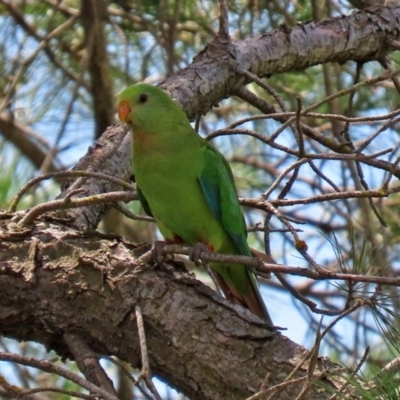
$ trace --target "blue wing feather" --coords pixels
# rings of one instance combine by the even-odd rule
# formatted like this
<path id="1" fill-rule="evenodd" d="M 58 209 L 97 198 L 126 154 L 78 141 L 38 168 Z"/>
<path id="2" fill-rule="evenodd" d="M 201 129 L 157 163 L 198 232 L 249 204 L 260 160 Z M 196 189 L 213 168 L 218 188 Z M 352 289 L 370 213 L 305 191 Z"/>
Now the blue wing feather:
<path id="1" fill-rule="evenodd" d="M 199 179 L 201 187 L 207 203 L 213 214 L 216 219 L 221 220 L 221 216 L 220 197 L 219 188 L 217 184 L 215 184 L 203 174 Z"/>
<path id="2" fill-rule="evenodd" d="M 204 167 L 201 175 L 199 179 L 201 187 L 207 203 L 213 214 L 222 224 L 241 254 L 249 256 L 251 255 L 247 241 L 247 234 L 245 222 L 242 209 L 238 200 L 232 172 L 225 158 L 212 145 L 205 141 L 203 148 L 204 162 Z"/>

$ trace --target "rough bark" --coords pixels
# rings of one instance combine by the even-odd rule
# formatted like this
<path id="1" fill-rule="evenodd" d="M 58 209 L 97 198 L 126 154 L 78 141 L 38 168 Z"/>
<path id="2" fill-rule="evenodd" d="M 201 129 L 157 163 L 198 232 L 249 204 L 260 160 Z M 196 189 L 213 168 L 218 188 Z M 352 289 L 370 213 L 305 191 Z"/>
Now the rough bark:
<path id="1" fill-rule="evenodd" d="M 20 340 L 33 340 L 55 350 L 64 357 L 73 357 L 65 341 L 66 334 L 77 336 L 100 355 L 114 355 L 138 368 L 141 364 L 134 308 L 135 304 L 140 304 L 143 314 L 152 371 L 157 376 L 167 381 L 193 399 L 244 399 L 258 391 L 269 373 L 267 387 L 282 382 L 300 361 L 306 350 L 279 333 L 273 333 L 246 310 L 232 306 L 211 290 L 178 268 L 167 264 L 160 267 L 138 265 L 135 257 L 148 248 L 126 243 L 120 240 L 108 240 L 98 235 L 72 231 L 64 232 L 56 226 L 49 226 L 39 223 L 32 233 L 18 240 L 5 234 L 0 245 L 0 330 L 3 335 Z M 303 383 L 289 387 L 280 395 L 279 399 L 294 399 L 300 390 Z M 338 370 L 336 366 L 324 358 L 318 362 L 320 370 Z M 324 399 L 330 396 L 326 393 L 317 393 L 314 389 L 306 399 Z M 306 375 L 305 365 L 293 378 Z"/>
<path id="2" fill-rule="evenodd" d="M 87 154 L 81 159 L 73 169 L 94 172 L 100 172 L 104 174 L 109 175 L 129 183 L 132 174 L 131 159 L 131 135 L 127 127 L 120 124 L 116 124 L 106 130 L 99 140 L 96 141 L 93 146 L 89 147 Z M 95 229 L 103 216 L 109 209 L 110 205 L 104 203 L 87 207 L 71 209 L 66 212 L 62 211 L 58 213 L 60 217 L 68 216 L 72 221 L 72 225 L 83 230 L 91 230 Z M 69 191 L 77 189 L 85 189 L 83 193 L 76 195 L 76 197 L 83 197 L 121 190 L 123 189 L 117 184 L 96 178 L 88 178 L 84 177 L 76 180 L 72 179 L 66 181 L 62 188 L 62 193 L 57 197 L 62 200 Z"/>
<path id="3" fill-rule="evenodd" d="M 237 69 L 248 70 L 261 77 L 288 72 L 301 71 L 319 63 L 335 62 L 344 63 L 350 61 L 366 62 L 379 59 L 395 49 L 390 46 L 391 41 L 396 40 L 400 31 L 400 7 L 391 8 L 374 7 L 355 12 L 347 17 L 340 17 L 302 24 L 292 28 L 285 27 L 274 31 L 249 37 L 242 41 L 220 42 L 217 38 L 196 56 L 192 64 L 161 83 L 161 87 L 168 92 L 182 107 L 189 119 L 205 113 L 224 99 L 234 94 L 247 82 L 245 78 L 237 73 Z M 342 143 L 318 134 L 309 129 L 303 129 L 304 135 L 337 152 L 347 152 Z M 374 167 L 392 172 L 395 176 L 400 177 L 400 169 L 383 160 L 371 159 L 363 162 Z"/>
<path id="4" fill-rule="evenodd" d="M 266 77 L 287 72 L 302 71 L 314 65 L 329 62 L 345 63 L 350 60 L 364 62 L 378 59 L 394 50 L 390 45 L 391 40 L 397 40 L 400 29 L 400 8 L 372 7 L 352 14 L 346 17 L 340 17 L 302 24 L 248 37 L 244 40 L 229 43 L 221 42 L 217 38 L 195 57 L 193 64 L 166 80 L 161 86 L 169 91 L 184 108 L 187 115 L 191 119 L 200 114 L 205 113 L 221 100 L 230 96 L 247 81 L 235 72 L 237 68 L 248 70 L 261 77 Z"/>
<path id="5" fill-rule="evenodd" d="M 400 1 L 398 0 L 350 0 L 349 2 L 355 7 L 361 9 L 362 9 L 373 6 L 381 6 L 394 7 L 399 5 Z"/>

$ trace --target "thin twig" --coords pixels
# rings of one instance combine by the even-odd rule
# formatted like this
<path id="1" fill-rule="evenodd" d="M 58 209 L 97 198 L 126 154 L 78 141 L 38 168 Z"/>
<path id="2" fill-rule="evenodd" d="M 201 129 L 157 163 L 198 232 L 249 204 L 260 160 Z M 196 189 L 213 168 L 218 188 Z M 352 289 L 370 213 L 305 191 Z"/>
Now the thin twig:
<path id="1" fill-rule="evenodd" d="M 69 396 L 69 398 L 80 398 L 86 400 L 95 400 L 99 398 L 97 395 L 89 395 L 59 388 L 55 387 L 44 386 L 44 387 L 29 389 L 23 389 L 19 388 L 18 392 L 16 393 L 12 391 L 7 392 L 14 394 L 16 398 L 22 398 L 22 399 L 26 397 L 37 393 L 50 392 L 63 394 Z M 4 386 L 2 381 L 3 388 Z"/>
<path id="2" fill-rule="evenodd" d="M 36 177 L 31 180 L 22 187 L 17 193 L 12 200 L 8 211 L 15 212 L 18 204 L 20 200 L 27 191 L 38 183 L 42 181 L 47 180 L 53 178 L 58 178 L 63 177 L 67 178 L 82 177 L 89 177 L 96 178 L 104 180 L 120 185 L 124 189 L 133 191 L 136 190 L 135 186 L 128 183 L 115 177 L 100 173 L 96 173 L 87 171 L 73 170 L 68 171 L 61 171 L 50 173 Z"/>
<path id="3" fill-rule="evenodd" d="M 238 255 L 232 255 L 213 253 L 202 251 L 200 254 L 200 259 L 211 262 L 234 263 L 246 265 L 262 272 L 289 274 L 295 276 L 302 276 L 316 281 L 323 280 L 336 280 L 372 283 L 389 286 L 400 286 L 400 278 L 390 277 L 358 275 L 354 274 L 333 272 L 324 268 L 320 264 L 318 270 L 312 270 L 308 268 L 298 267 L 292 267 L 284 265 L 263 263 L 261 259 L 254 257 L 250 257 Z M 186 246 L 167 244 L 160 250 L 162 254 L 180 254 L 189 255 L 191 248 Z M 150 250 L 137 259 L 138 264 L 145 264 L 150 262 L 153 258 L 153 252 Z"/>
<path id="4" fill-rule="evenodd" d="M 383 67 L 390 72 L 394 72 L 394 70 L 388 58 L 386 57 L 380 60 L 379 60 Z M 392 81 L 395 87 L 399 94 L 400 94 L 400 83 L 397 76 L 393 76 L 392 79 Z M 397 40 L 396 42 L 398 43 Z"/>
<path id="5" fill-rule="evenodd" d="M 136 199 L 136 193 L 132 192 L 110 192 L 108 193 L 95 195 L 82 198 L 69 198 L 51 201 L 40 204 L 32 208 L 19 222 L 20 227 L 30 227 L 38 217 L 47 212 L 87 206 L 92 206 L 96 204 L 110 203 L 118 201 L 125 201 L 127 202 Z"/>
<path id="6" fill-rule="evenodd" d="M 292 380 L 292 377 L 300 370 L 310 357 L 311 356 L 311 352 L 307 351 L 305 353 L 300 361 L 285 379 L 283 383 L 287 383 L 292 382 L 298 380 Z M 276 385 L 275 387 L 270 389 L 272 393 L 271 394 L 267 399 L 267 400 L 271 400 L 278 397 L 275 396 L 277 395 L 288 385 L 279 384 L 281 385 Z M 299 378 L 299 382 L 305 380 L 307 380 L 307 376 L 303 376 L 305 377 Z M 276 389 L 272 391 L 271 389 Z"/>
<path id="7" fill-rule="evenodd" d="M 131 381 L 133 385 L 137 387 L 142 394 L 146 399 L 152 400 L 152 398 L 141 386 L 132 375 L 124 365 L 113 357 L 105 357 L 106 359 L 118 367 L 127 378 Z"/>
<path id="8" fill-rule="evenodd" d="M 370 198 L 380 198 L 387 197 L 391 194 L 400 192 L 400 185 L 386 190 L 381 189 L 360 191 L 347 191 L 343 192 L 322 194 L 307 198 L 291 199 L 281 199 L 266 201 L 262 198 L 240 198 L 240 202 L 242 205 L 252 207 L 266 211 L 269 211 L 269 207 L 272 206 L 276 207 L 312 204 L 328 201 L 342 199 Z"/>
<path id="9" fill-rule="evenodd" d="M 241 68 L 236 68 L 236 72 L 239 74 L 248 78 L 252 81 L 256 83 L 274 98 L 283 112 L 286 112 L 287 110 L 286 106 L 283 100 L 279 94 L 269 85 L 257 76 L 249 71 L 245 70 Z"/>
<path id="10" fill-rule="evenodd" d="M 370 350 L 370 346 L 367 346 L 365 350 L 363 355 L 360 360 L 357 364 L 355 369 L 351 372 L 351 377 L 355 376 L 361 368 L 365 363 L 368 357 Z M 338 395 L 344 393 L 345 388 L 351 383 L 351 382 L 349 378 L 348 380 L 344 382 L 334 395 L 329 398 L 329 400 L 336 400 L 338 397 Z"/>
<path id="11" fill-rule="evenodd" d="M 396 357 L 396 358 L 387 364 L 379 373 L 374 376 L 374 379 L 376 379 L 376 377 L 383 373 L 388 373 L 388 372 L 394 375 L 400 371 L 400 357 Z"/>
<path id="12" fill-rule="evenodd" d="M 143 379 L 145 382 L 147 387 L 154 396 L 156 400 L 162 400 L 162 399 L 152 381 L 152 377 L 149 362 L 146 340 L 143 319 L 141 308 L 138 304 L 135 307 L 135 313 L 137 322 L 142 362 L 142 369 L 137 379 L 137 384 Z"/>
<path id="13" fill-rule="evenodd" d="M 378 122 L 386 120 L 392 120 L 400 114 L 400 109 L 395 109 L 397 110 L 385 114 L 362 117 L 348 117 L 340 114 L 318 113 L 303 110 L 300 115 L 303 117 L 318 119 L 328 119 L 335 120 L 357 124 Z M 260 120 L 273 119 L 277 120 L 287 118 L 296 118 L 297 112 L 278 112 L 271 106 L 266 103 L 265 104 L 268 108 L 269 114 L 255 115 L 238 120 L 226 127 L 226 129 L 233 129 L 245 123 Z M 237 93 L 242 94 L 242 90 Z"/>
<path id="14" fill-rule="evenodd" d="M 23 75 L 27 69 L 36 58 L 41 50 L 47 48 L 49 41 L 55 37 L 63 31 L 71 27 L 75 22 L 78 18 L 78 16 L 73 16 L 60 25 L 46 36 L 39 44 L 35 51 L 32 52 L 22 63 L 18 71 L 14 76 L 13 80 L 6 93 L 0 105 L 0 113 L 2 113 L 8 106 L 11 98 L 17 86 L 20 82 Z M 6 2 L 2 2 L 13 15 L 13 11 L 16 11 L 12 4 Z"/>
<path id="15" fill-rule="evenodd" d="M 119 203 L 113 203 L 112 206 L 114 208 L 120 212 L 128 218 L 134 220 L 150 222 L 155 222 L 153 218 L 149 216 L 145 215 L 139 215 L 132 212 L 126 208 L 124 207 Z"/>
<path id="16" fill-rule="evenodd" d="M 106 391 L 89 382 L 78 375 L 60 366 L 54 364 L 46 360 L 39 360 L 32 357 L 24 356 L 18 354 L 10 353 L 6 353 L 0 352 L 0 360 L 2 361 L 15 362 L 27 366 L 39 369 L 45 372 L 54 373 L 66 379 L 71 381 L 84 388 L 88 390 L 94 394 L 102 397 L 106 400 L 118 400 L 117 398 Z"/>
<path id="17" fill-rule="evenodd" d="M 385 73 L 375 78 L 362 81 L 359 83 L 350 87 L 351 88 L 344 89 L 331 95 L 326 97 L 322 100 L 308 107 L 302 111 L 302 116 L 306 115 L 309 112 L 335 99 L 351 93 L 357 90 L 362 87 L 374 84 L 382 81 L 397 75 L 400 73 L 396 71 L 395 73 Z M 289 126 L 295 121 L 296 117 L 295 116 L 290 118 L 272 135 L 271 134 L 270 140 L 275 140 L 285 128 Z"/>
<path id="18" fill-rule="evenodd" d="M 337 185 L 329 178 L 318 169 L 313 161 L 309 160 L 308 163 L 308 164 L 317 175 L 318 175 L 332 187 L 336 192 L 340 192 L 341 191 Z"/>
<path id="19" fill-rule="evenodd" d="M 296 98 L 297 104 L 296 119 L 296 123 L 297 137 L 299 148 L 299 158 L 301 159 L 305 154 L 304 143 L 303 132 L 301 124 L 301 119 L 302 103 L 301 98 L 302 97 L 298 96 Z"/>
<path id="20" fill-rule="evenodd" d="M 219 0 L 220 11 L 219 24 L 219 28 L 218 37 L 224 40 L 224 41 L 228 41 L 230 40 L 229 33 L 229 12 L 226 0 Z"/>
<path id="21" fill-rule="evenodd" d="M 246 400 L 261 400 L 265 399 L 265 396 L 271 393 L 271 397 L 270 397 L 266 400 L 274 398 L 275 395 L 277 391 L 278 393 L 286 388 L 291 385 L 297 385 L 304 381 L 307 377 L 304 376 L 299 378 L 286 381 L 286 380 L 283 382 L 267 389 L 262 390 L 247 398 Z"/>
<path id="22" fill-rule="evenodd" d="M 315 303 L 309 299 L 302 295 L 291 285 L 289 283 L 280 273 L 274 273 L 277 278 L 285 288 L 289 291 L 291 295 L 299 300 L 310 308 L 310 310 L 314 312 L 314 313 L 321 314 L 329 316 L 333 316 L 341 314 L 344 310 L 328 310 L 319 308 L 316 303 Z"/>
<path id="23" fill-rule="evenodd" d="M 307 371 L 307 378 L 300 393 L 296 398 L 296 400 L 303 400 L 311 388 L 312 383 L 314 379 L 314 373 L 317 363 L 320 346 L 322 338 L 320 331 L 323 318 L 323 316 L 319 322 L 316 332 L 315 342 L 313 347 L 310 353 L 310 360 Z"/>

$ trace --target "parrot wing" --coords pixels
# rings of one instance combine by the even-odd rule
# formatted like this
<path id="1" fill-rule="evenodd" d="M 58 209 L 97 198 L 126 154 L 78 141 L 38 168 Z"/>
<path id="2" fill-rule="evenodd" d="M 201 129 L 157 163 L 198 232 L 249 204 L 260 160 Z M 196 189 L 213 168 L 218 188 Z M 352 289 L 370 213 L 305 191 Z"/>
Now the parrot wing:
<path id="1" fill-rule="evenodd" d="M 222 225 L 231 238 L 241 255 L 251 256 L 247 241 L 247 234 L 245 222 L 242 209 L 238 200 L 232 172 L 225 158 L 212 145 L 205 141 L 203 148 L 204 168 L 199 179 L 201 187 L 207 203 L 215 218 L 221 221 Z"/>
<path id="2" fill-rule="evenodd" d="M 223 227 L 230 237 L 240 255 L 253 256 L 247 242 L 247 232 L 243 212 L 238 199 L 232 172 L 225 158 L 208 142 L 204 141 L 203 150 L 203 163 L 204 167 L 201 175 L 199 179 L 201 187 L 207 203 L 215 218 L 221 221 Z M 232 270 L 228 268 L 234 276 L 234 280 L 225 280 L 223 271 L 217 270 L 214 265 L 213 273 L 227 299 L 234 303 L 242 305 L 249 309 L 255 314 L 264 319 L 272 326 L 273 324 L 258 288 L 258 284 L 257 279 L 252 269 L 244 266 L 237 266 Z"/>

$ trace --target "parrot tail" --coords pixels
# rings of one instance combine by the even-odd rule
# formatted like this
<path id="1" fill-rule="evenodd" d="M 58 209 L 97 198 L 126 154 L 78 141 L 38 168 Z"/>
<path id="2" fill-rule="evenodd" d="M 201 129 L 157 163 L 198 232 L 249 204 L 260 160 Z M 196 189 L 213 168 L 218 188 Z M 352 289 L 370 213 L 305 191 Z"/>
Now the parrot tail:
<path id="1" fill-rule="evenodd" d="M 247 282 L 249 286 L 248 293 L 245 295 L 239 292 L 233 285 L 228 283 L 216 270 L 212 268 L 212 272 L 227 300 L 228 300 L 234 304 L 238 304 L 250 310 L 251 312 L 267 322 L 272 327 L 273 323 L 258 288 L 258 284 L 256 279 L 252 272 L 247 268 Z"/>

